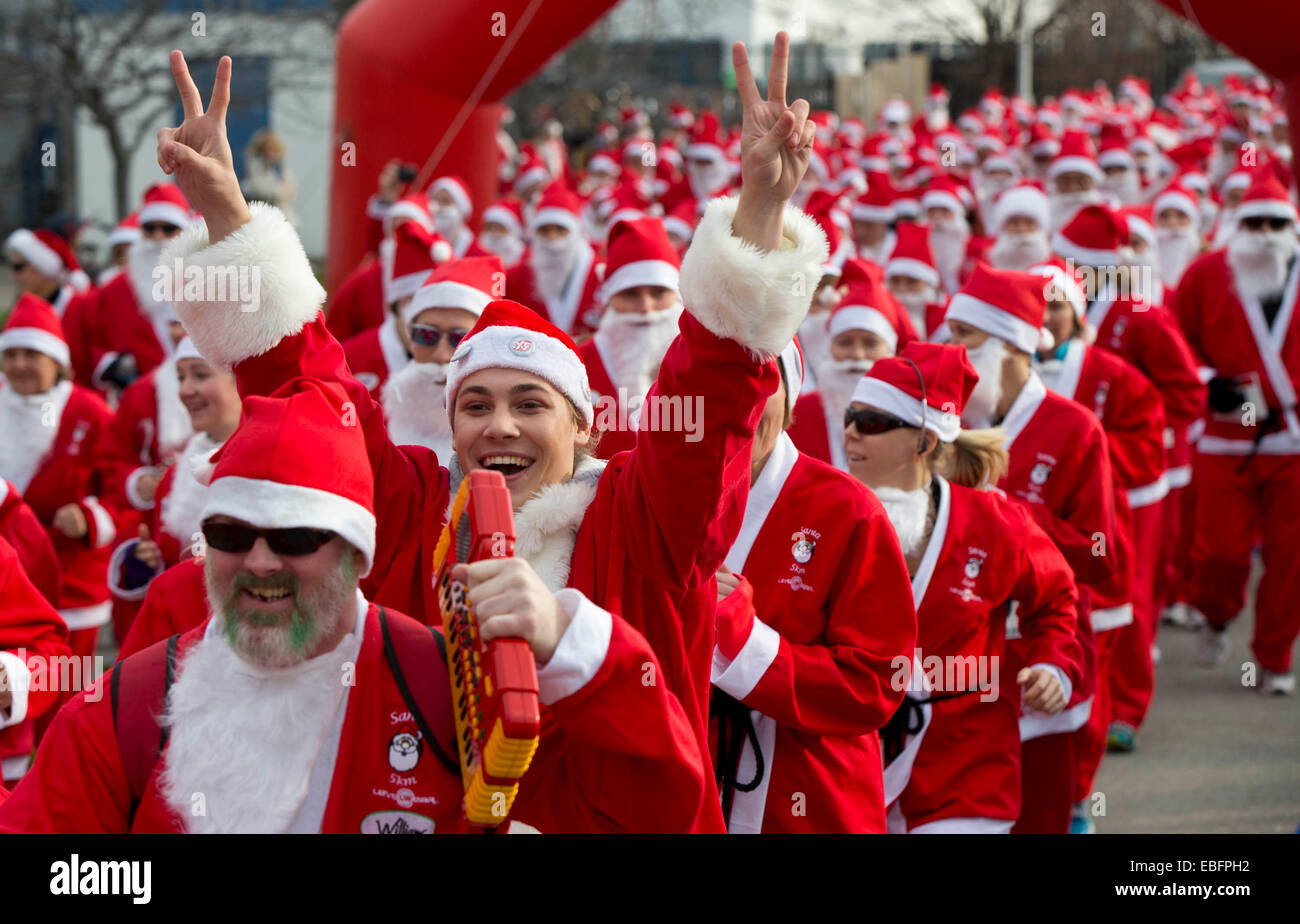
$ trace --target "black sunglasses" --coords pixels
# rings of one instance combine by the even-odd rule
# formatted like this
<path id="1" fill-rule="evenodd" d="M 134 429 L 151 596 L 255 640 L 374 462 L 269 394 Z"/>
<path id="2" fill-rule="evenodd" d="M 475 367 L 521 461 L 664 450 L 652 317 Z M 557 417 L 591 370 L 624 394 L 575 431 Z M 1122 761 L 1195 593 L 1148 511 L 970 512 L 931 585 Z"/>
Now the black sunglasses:
<path id="1" fill-rule="evenodd" d="M 1240 225 L 1248 230 L 1256 231 L 1261 230 L 1267 225 L 1270 230 L 1277 231 L 1284 230 L 1292 224 L 1288 218 L 1278 217 L 1252 216 L 1240 219 Z"/>
<path id="2" fill-rule="evenodd" d="M 409 327 L 413 344 L 425 347 L 437 347 L 443 338 L 447 339 L 453 350 L 469 332 L 465 329 L 455 329 L 448 331 L 443 331 L 435 326 L 419 324 L 413 324 Z"/>
<path id="3" fill-rule="evenodd" d="M 140 225 L 143 235 L 165 234 L 169 235 L 175 231 L 181 230 L 177 227 L 169 223 L 151 222 Z"/>
<path id="4" fill-rule="evenodd" d="M 845 427 L 854 426 L 859 434 L 864 436 L 875 435 L 900 428 L 909 428 L 913 426 L 898 418 L 869 409 L 855 409 L 851 407 L 845 410 Z"/>
<path id="5" fill-rule="evenodd" d="M 305 527 L 277 529 L 260 529 L 241 524 L 209 521 L 202 524 L 202 531 L 208 545 L 222 552 L 235 553 L 245 553 L 251 549 L 259 537 L 265 538 L 272 552 L 284 556 L 300 556 L 314 553 L 338 534 L 332 531 Z"/>

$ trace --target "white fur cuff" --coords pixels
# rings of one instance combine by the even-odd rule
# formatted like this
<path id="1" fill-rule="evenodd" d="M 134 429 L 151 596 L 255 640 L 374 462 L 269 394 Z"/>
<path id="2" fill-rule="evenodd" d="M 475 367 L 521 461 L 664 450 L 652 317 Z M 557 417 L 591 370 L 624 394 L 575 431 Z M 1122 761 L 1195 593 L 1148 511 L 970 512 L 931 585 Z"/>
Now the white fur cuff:
<path id="1" fill-rule="evenodd" d="M 715 335 L 742 343 L 764 361 L 772 359 L 790 342 L 807 313 L 822 274 L 822 265 L 829 258 L 825 234 L 813 219 L 792 205 L 785 208 L 782 249 L 767 253 L 733 235 L 731 226 L 739 200 L 737 196 L 713 199 L 708 205 L 683 260 L 680 289 L 686 310 Z"/>
<path id="2" fill-rule="evenodd" d="M 228 368 L 245 359 L 265 353 L 286 337 L 296 334 L 315 318 L 326 295 L 313 273 L 296 231 L 278 208 L 263 203 L 249 203 L 250 221 L 216 245 L 209 245 L 206 226 L 201 224 L 186 230 L 165 247 L 160 266 L 175 277 L 179 265 L 181 278 L 173 280 L 174 306 L 196 348 L 209 361 Z M 190 296 L 201 289 L 201 297 Z"/>

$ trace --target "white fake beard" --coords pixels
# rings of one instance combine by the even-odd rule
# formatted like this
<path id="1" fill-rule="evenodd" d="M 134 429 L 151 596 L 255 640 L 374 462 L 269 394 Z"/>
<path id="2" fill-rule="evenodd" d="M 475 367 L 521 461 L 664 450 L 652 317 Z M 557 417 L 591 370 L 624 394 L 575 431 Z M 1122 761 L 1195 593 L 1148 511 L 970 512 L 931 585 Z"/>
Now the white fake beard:
<path id="1" fill-rule="evenodd" d="M 448 364 L 411 361 L 386 381 L 381 391 L 389 435 L 397 445 L 421 445 L 432 449 L 444 464 L 451 456 L 452 431 L 444 401 Z"/>
<path id="2" fill-rule="evenodd" d="M 550 242 L 539 240 L 534 243 L 530 253 L 530 259 L 538 291 L 545 301 L 549 303 L 559 298 L 574 267 L 577 254 L 575 237 L 572 232 L 557 245 Z"/>
<path id="3" fill-rule="evenodd" d="M 953 280 L 960 269 L 965 256 L 967 243 L 970 236 L 969 227 L 963 218 L 951 223 L 931 225 L 929 237 L 936 266 L 944 280 Z"/>
<path id="4" fill-rule="evenodd" d="M 859 257 L 873 262 L 881 266 L 885 264 L 896 243 L 896 238 L 892 231 L 888 231 L 877 244 L 873 245 L 858 244 Z"/>
<path id="5" fill-rule="evenodd" d="M 842 422 L 845 410 L 849 407 L 854 392 L 858 384 L 874 364 L 871 360 L 852 359 L 846 360 L 836 360 L 827 358 L 816 367 L 816 380 L 828 421 L 838 421 Z"/>
<path id="6" fill-rule="evenodd" d="M 162 242 L 149 239 L 142 239 L 132 243 L 128 251 L 128 259 L 126 271 L 134 293 L 141 308 L 149 315 L 172 310 L 169 302 L 155 300 L 153 293 L 155 283 L 153 272 L 161 261 Z M 181 280 L 175 280 L 176 285 Z"/>
<path id="7" fill-rule="evenodd" d="M 1129 169 L 1122 174 L 1114 178 L 1106 177 L 1101 184 L 1101 190 L 1117 199 L 1122 205 L 1132 205 L 1140 200 L 1140 183 L 1136 170 Z"/>
<path id="8" fill-rule="evenodd" d="M 643 397 L 657 378 L 661 363 L 667 350 L 678 334 L 683 306 L 678 301 L 672 307 L 646 315 L 617 312 L 611 309 L 604 311 L 594 336 L 601 356 L 614 386 L 627 389 L 629 396 Z"/>
<path id="9" fill-rule="evenodd" d="M 693 163 L 687 164 L 686 173 L 691 192 L 696 199 L 706 199 L 726 186 L 730 179 L 730 170 L 724 159 L 712 162 L 708 167 L 702 168 Z"/>
<path id="10" fill-rule="evenodd" d="M 1225 153 L 1217 144 L 1212 151 L 1207 168 L 1207 174 L 1211 184 L 1216 189 L 1220 187 L 1223 182 L 1236 166 L 1236 153 Z"/>
<path id="11" fill-rule="evenodd" d="M 872 489 L 884 508 L 891 523 L 895 527 L 904 556 L 911 556 L 923 548 L 929 527 L 930 491 L 924 487 L 909 491 L 893 487 L 880 487 Z"/>
<path id="12" fill-rule="evenodd" d="M 1200 239 L 1194 228 L 1190 227 L 1175 229 L 1157 228 L 1157 258 L 1160 269 L 1160 278 L 1165 285 L 1176 286 L 1187 267 L 1199 253 Z"/>
<path id="13" fill-rule="evenodd" d="M 189 413 L 179 398 L 179 385 L 175 358 L 168 357 L 155 370 L 155 393 L 157 408 L 157 439 L 161 461 L 164 465 L 185 447 L 193 432 Z"/>
<path id="14" fill-rule="evenodd" d="M 1261 299 L 1279 295 L 1285 286 L 1288 263 L 1295 251 L 1296 236 L 1291 230 L 1252 232 L 1237 230 L 1229 240 L 1227 255 L 1239 293 L 1246 299 Z"/>
<path id="15" fill-rule="evenodd" d="M 170 489 L 162 501 L 160 512 L 160 523 L 167 533 L 178 541 L 182 549 L 186 548 L 200 532 L 203 512 L 208 496 L 208 487 L 196 478 L 195 469 L 206 465 L 211 454 L 222 445 L 213 441 L 206 433 L 200 432 L 193 435 L 175 462 L 175 470 Z"/>
<path id="16" fill-rule="evenodd" d="M 991 426 L 998 404 L 1002 397 L 1002 370 L 1007 351 L 1006 342 L 990 335 L 979 348 L 972 350 L 968 348 L 968 357 L 979 377 L 962 413 L 963 424 L 970 429 L 983 429 Z"/>
<path id="17" fill-rule="evenodd" d="M 522 256 L 525 245 L 521 239 L 511 234 L 492 235 L 485 232 L 480 234 L 478 242 L 484 249 L 500 257 L 504 265 L 508 268 L 516 265 Z"/>
<path id="18" fill-rule="evenodd" d="M 817 367 L 829 358 L 830 336 L 826 326 L 829 314 L 826 310 L 815 313 L 809 313 L 801 323 L 797 334 L 805 360 L 805 368 L 813 370 L 814 381 Z"/>
<path id="19" fill-rule="evenodd" d="M 458 239 L 464 226 L 463 218 L 459 208 L 453 205 L 438 206 L 433 213 L 433 218 L 435 229 L 438 233 L 449 241 L 454 241 Z"/>
<path id="20" fill-rule="evenodd" d="M 1046 231 L 1045 230 L 1016 234 L 1005 233 L 998 236 L 989 251 L 989 258 L 994 267 L 1003 270 L 1026 271 L 1029 267 L 1043 263 L 1050 258 L 1051 250 Z"/>
<path id="21" fill-rule="evenodd" d="M 1220 213 L 1214 237 L 1210 245 L 1211 249 L 1218 249 L 1226 246 L 1236 231 L 1235 209 L 1231 209 L 1224 207 Z"/>
<path id="22" fill-rule="evenodd" d="M 1085 205 L 1101 202 L 1101 195 L 1098 190 L 1094 189 L 1084 192 L 1063 194 L 1059 193 L 1054 193 L 1049 196 L 1049 212 L 1051 229 L 1053 233 L 1062 229 L 1074 216 Z"/>
<path id="23" fill-rule="evenodd" d="M 24 492 L 54 444 L 59 428 L 62 413 L 72 389 L 72 383 L 65 379 L 46 392 L 30 395 L 19 395 L 11 386 L 0 387 L 0 430 L 4 435 L 0 442 L 0 477 L 12 482 L 20 493 Z"/>
<path id="24" fill-rule="evenodd" d="M 895 297 L 907 312 L 919 336 L 924 340 L 926 333 L 926 305 L 934 300 L 936 294 L 930 286 L 925 290 L 918 292 L 894 293 Z"/>
<path id="25" fill-rule="evenodd" d="M 254 669 L 238 658 L 220 631 L 192 646 L 182 662 L 179 676 L 170 691 L 164 721 L 171 729 L 160 780 L 160 792 L 191 833 L 282 833 L 288 829 L 307 795 L 311 771 L 329 735 L 346 688 L 343 682 L 345 665 L 356 660 L 361 640 L 351 633 L 333 650 L 285 670 Z M 202 794 L 203 812 L 195 811 L 197 794 Z"/>

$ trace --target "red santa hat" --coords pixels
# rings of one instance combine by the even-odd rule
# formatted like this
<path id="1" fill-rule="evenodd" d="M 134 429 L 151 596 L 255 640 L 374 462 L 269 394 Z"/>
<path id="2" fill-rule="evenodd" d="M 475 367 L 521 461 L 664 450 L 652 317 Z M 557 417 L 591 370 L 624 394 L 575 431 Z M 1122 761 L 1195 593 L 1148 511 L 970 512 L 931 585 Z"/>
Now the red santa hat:
<path id="1" fill-rule="evenodd" d="M 912 426 L 921 427 L 935 433 L 941 441 L 952 443 L 961 432 L 961 413 L 979 378 L 963 346 L 913 341 L 897 356 L 885 357 L 875 362 L 869 372 L 858 382 L 851 399 L 852 403 L 865 404 L 889 413 Z"/>
<path id="2" fill-rule="evenodd" d="M 621 167 L 617 160 L 609 153 L 605 151 L 595 152 L 588 160 L 587 165 L 588 171 L 595 171 L 616 176 L 620 173 Z"/>
<path id="3" fill-rule="evenodd" d="M 829 257 L 822 267 L 823 273 L 827 275 L 838 276 L 845 260 L 852 254 L 852 243 L 841 223 L 843 215 L 839 207 L 840 194 L 824 189 L 816 189 L 809 195 L 803 210 L 817 222 L 827 238 Z"/>
<path id="4" fill-rule="evenodd" d="M 902 220 L 909 219 L 914 221 L 920 216 L 921 212 L 919 199 L 915 191 L 910 189 L 900 189 L 895 193 L 892 203 L 896 220 Z"/>
<path id="5" fill-rule="evenodd" d="M 1052 237 L 1052 248 L 1056 253 L 1081 265 L 1094 266 L 1124 265 L 1129 262 L 1126 252 L 1130 238 L 1127 221 L 1115 210 L 1105 205 L 1092 204 L 1082 207 L 1066 225 Z"/>
<path id="6" fill-rule="evenodd" d="M 784 375 L 786 388 L 787 411 L 792 411 L 799 397 L 803 387 L 805 376 L 805 361 L 801 346 L 796 336 L 782 351 L 778 356 L 777 360 Z"/>
<path id="7" fill-rule="evenodd" d="M 1238 190 L 1248 189 L 1254 173 L 1248 168 L 1237 168 L 1228 174 L 1220 185 L 1220 193 L 1225 196 L 1229 193 Z"/>
<path id="8" fill-rule="evenodd" d="M 1296 209 L 1286 189 L 1282 184 L 1273 170 L 1258 170 L 1256 174 L 1233 215 L 1235 221 L 1253 217 L 1280 218 L 1295 222 L 1297 218 Z"/>
<path id="9" fill-rule="evenodd" d="M 482 223 L 499 223 L 505 226 L 515 237 L 523 238 L 524 222 L 522 204 L 518 199 L 509 198 L 497 201 L 484 210 L 482 217 Z"/>
<path id="10" fill-rule="evenodd" d="M 1024 216 L 1033 219 L 1042 228 L 1047 228 L 1049 221 L 1049 202 L 1044 192 L 1033 184 L 1022 184 L 1007 189 L 997 196 L 994 203 L 992 230 L 994 234 L 999 233 L 1007 220 L 1013 216 Z"/>
<path id="11" fill-rule="evenodd" d="M 594 410 L 586 369 L 571 337 L 527 307 L 504 298 L 490 302 L 471 331 L 461 342 L 451 360 L 446 383 L 447 408 L 453 408 L 460 387 L 469 376 L 483 369 L 504 368 L 527 372 L 548 382 L 570 401 L 589 426 L 594 420 Z"/>
<path id="12" fill-rule="evenodd" d="M 878 270 L 873 274 L 865 262 L 854 260 L 846 262 L 842 279 L 846 283 L 844 296 L 828 317 L 826 326 L 830 339 L 850 330 L 870 331 L 889 344 L 891 352 L 896 349 L 898 339 L 892 299 L 877 276 Z"/>
<path id="13" fill-rule="evenodd" d="M 430 308 L 451 308 L 465 310 L 479 317 L 490 301 L 503 295 L 505 275 L 504 265 L 498 256 L 493 255 L 449 260 L 428 274 L 411 299 L 401 310 L 402 322 L 408 325 L 423 311 Z"/>
<path id="14" fill-rule="evenodd" d="M 1043 326 L 1046 306 L 1045 287 L 1041 275 L 997 269 L 978 262 L 964 285 L 950 300 L 945 319 L 962 321 L 1006 341 L 1019 350 L 1030 354 L 1052 348 L 1052 336 Z"/>
<path id="15" fill-rule="evenodd" d="M 453 175 L 436 178 L 429 188 L 428 199 L 432 202 L 433 195 L 442 190 L 449 194 L 460 211 L 464 219 L 468 221 L 473 216 L 473 206 L 472 197 L 468 186 L 461 177 Z"/>
<path id="16" fill-rule="evenodd" d="M 1037 157 L 1046 156 L 1055 157 L 1061 151 L 1061 143 L 1047 122 L 1039 121 L 1033 125 L 1027 149 L 1031 155 Z"/>
<path id="17" fill-rule="evenodd" d="M 139 210 L 130 214 L 116 225 L 109 235 L 108 239 L 110 247 L 114 247 L 120 244 L 129 244 L 141 239 L 142 235 L 139 219 Z"/>
<path id="18" fill-rule="evenodd" d="M 390 205 L 383 215 L 382 223 L 385 235 L 391 233 L 396 220 L 400 218 L 408 219 L 424 228 L 431 233 L 434 229 L 434 224 L 429 210 L 427 197 L 416 193 L 411 193 L 402 197 Z"/>
<path id="19" fill-rule="evenodd" d="M 335 532 L 361 551 L 366 561 L 362 576 L 369 573 L 375 551 L 376 522 L 374 513 L 373 476 L 362 427 L 345 424 L 347 395 L 335 385 L 299 377 L 270 396 L 249 396 L 244 399 L 241 424 L 210 460 L 213 466 L 202 516 L 226 515 L 263 529 L 314 528 Z"/>
<path id="20" fill-rule="evenodd" d="M 189 204 L 179 187 L 175 183 L 164 182 L 151 185 L 145 192 L 139 214 L 140 225 L 156 222 L 166 223 L 182 229 L 189 227 L 193 221 L 193 215 Z"/>
<path id="21" fill-rule="evenodd" d="M 1155 248 L 1158 242 L 1155 231 L 1154 206 L 1150 203 L 1125 206 L 1119 210 L 1124 217 L 1130 233 L 1130 240 L 1134 237 L 1141 239 L 1151 248 Z"/>
<path id="22" fill-rule="evenodd" d="M 1167 209 L 1172 209 L 1185 215 L 1195 226 L 1200 220 L 1199 195 L 1175 180 L 1165 187 L 1156 198 L 1153 205 L 1154 216 L 1158 219 L 1161 212 Z"/>
<path id="23" fill-rule="evenodd" d="M 416 223 L 408 222 L 398 227 L 394 233 L 395 244 L 391 277 L 385 296 L 386 302 L 390 303 L 414 294 L 434 268 L 435 264 L 451 257 L 449 245 L 440 237 Z"/>
<path id="24" fill-rule="evenodd" d="M 947 105 L 950 97 L 944 86 L 942 84 L 935 82 L 931 86 L 927 94 L 926 101 L 929 107 L 934 108 Z"/>
<path id="25" fill-rule="evenodd" d="M 668 238 L 664 223 L 656 217 L 642 217 L 629 220 L 618 220 L 611 228 L 608 238 L 605 276 L 601 287 L 600 300 L 606 304 L 615 293 L 639 286 L 659 286 L 678 291 L 680 272 L 680 260 L 677 251 Z"/>
<path id="26" fill-rule="evenodd" d="M 551 177 L 549 169 L 541 158 L 534 153 L 528 156 L 520 167 L 513 184 L 514 192 L 519 193 L 526 189 L 548 181 Z"/>
<path id="27" fill-rule="evenodd" d="M 1104 170 L 1113 167 L 1123 167 L 1127 169 L 1132 169 L 1136 167 L 1136 162 L 1129 148 L 1124 127 L 1120 124 L 1115 122 L 1107 122 L 1102 127 L 1100 139 L 1100 149 L 1098 155 L 1098 163 Z"/>
<path id="28" fill-rule="evenodd" d="M 670 107 L 669 123 L 675 128 L 688 129 L 694 124 L 695 118 L 693 113 L 690 108 L 680 101 L 673 101 Z"/>
<path id="29" fill-rule="evenodd" d="M 706 110 L 699 115 L 694 124 L 685 153 L 687 158 L 717 161 L 725 160 L 725 153 L 722 145 L 720 125 L 716 114 Z"/>
<path id="30" fill-rule="evenodd" d="M 687 242 L 692 239 L 698 219 L 693 202 L 689 199 L 682 199 L 662 220 L 666 231 L 673 234 Z"/>
<path id="31" fill-rule="evenodd" d="M 81 273 L 80 266 L 67 242 L 55 232 L 44 229 L 33 231 L 26 229 L 17 229 L 5 240 L 4 249 L 20 256 L 44 277 L 61 281 L 70 281 L 73 273 Z"/>
<path id="32" fill-rule="evenodd" d="M 896 241 L 895 246 L 885 266 L 886 277 L 901 276 L 918 279 L 937 289 L 940 285 L 940 278 L 934 259 L 929 240 L 928 228 L 914 224 L 900 224 L 896 230 Z"/>
<path id="33" fill-rule="evenodd" d="M 850 210 L 852 220 L 888 223 L 894 222 L 893 192 L 887 181 L 873 176 L 868 177 L 868 190 L 856 199 Z"/>
<path id="34" fill-rule="evenodd" d="M 529 224 L 530 230 L 534 232 L 543 225 L 552 224 L 566 228 L 575 235 L 582 235 L 582 200 L 561 181 L 557 180 L 546 187 L 543 191 L 536 210 Z"/>
<path id="35" fill-rule="evenodd" d="M 1098 163 L 1092 140 L 1086 131 L 1075 129 L 1065 131 L 1062 138 L 1059 152 L 1052 161 L 1048 170 L 1049 179 L 1053 180 L 1064 173 L 1073 172 L 1083 173 L 1093 178 L 1099 184 L 1105 177 Z"/>
<path id="36" fill-rule="evenodd" d="M 70 351 L 59 318 L 50 304 L 43 299 L 30 293 L 23 293 L 16 303 L 0 336 L 0 352 L 12 348 L 23 348 L 36 351 L 52 358 L 62 367 L 70 367 Z"/>
<path id="37" fill-rule="evenodd" d="M 947 209 L 960 217 L 965 215 L 967 206 L 962 197 L 960 184 L 948 177 L 942 176 L 935 179 L 921 197 L 921 206 L 924 211 L 934 207 Z"/>
<path id="38" fill-rule="evenodd" d="M 1080 322 L 1084 322 L 1086 318 L 1087 301 L 1084 290 L 1077 277 L 1072 274 L 1064 261 L 1054 256 L 1049 262 L 1029 267 L 1027 272 L 1048 278 L 1052 285 L 1045 290 L 1045 298 L 1049 301 L 1065 300 L 1070 304 Z"/>

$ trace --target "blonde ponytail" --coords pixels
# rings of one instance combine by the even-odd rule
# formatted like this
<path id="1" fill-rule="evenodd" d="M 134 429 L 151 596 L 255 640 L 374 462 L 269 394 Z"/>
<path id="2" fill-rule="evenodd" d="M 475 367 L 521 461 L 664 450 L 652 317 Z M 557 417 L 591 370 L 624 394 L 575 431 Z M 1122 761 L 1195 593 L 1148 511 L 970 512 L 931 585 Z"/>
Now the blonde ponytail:
<path id="1" fill-rule="evenodd" d="M 1005 431 L 999 427 L 973 430 L 961 430 L 954 443 L 939 442 L 934 454 L 934 470 L 952 482 L 966 487 L 977 488 L 995 485 L 1007 472 L 1009 461 L 1008 453 L 1005 447 L 1006 439 Z"/>

